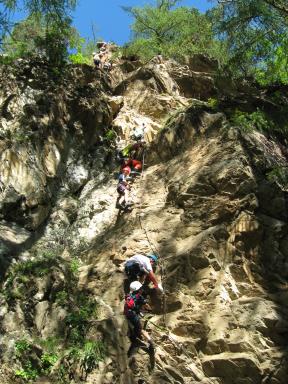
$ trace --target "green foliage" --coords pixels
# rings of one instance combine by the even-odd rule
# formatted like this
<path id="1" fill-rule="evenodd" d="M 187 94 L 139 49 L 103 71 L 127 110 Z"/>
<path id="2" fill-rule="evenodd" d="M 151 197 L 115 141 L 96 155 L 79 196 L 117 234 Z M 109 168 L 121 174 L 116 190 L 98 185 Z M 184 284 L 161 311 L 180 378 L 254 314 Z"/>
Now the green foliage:
<path id="1" fill-rule="evenodd" d="M 284 32 L 281 36 L 278 36 L 280 44 L 276 45 L 271 44 L 270 51 L 270 55 L 262 65 L 256 68 L 255 72 L 256 78 L 261 85 L 267 85 L 271 83 L 277 83 L 288 84 L 288 57 L 287 53 L 288 49 L 288 32 Z"/>
<path id="2" fill-rule="evenodd" d="M 18 262 L 14 268 L 14 272 L 17 274 L 23 274 L 28 275 L 28 274 L 36 276 L 42 276 L 46 275 L 49 271 L 51 266 L 53 266 L 55 262 L 55 257 L 56 257 L 53 253 L 49 253 L 45 254 L 45 252 L 43 256 L 39 258 L 35 258 L 34 260 L 28 260 L 24 262 Z"/>
<path id="3" fill-rule="evenodd" d="M 25 339 L 20 339 L 15 342 L 15 350 L 16 356 L 20 356 L 25 352 L 27 352 L 31 350 L 31 344 Z"/>
<path id="4" fill-rule="evenodd" d="M 209 12 L 209 16 L 216 32 L 220 39 L 226 42 L 229 54 L 229 72 L 234 76 L 255 76 L 263 84 L 267 84 L 273 82 L 288 83 L 287 68 L 288 20 L 288 8 L 283 0 L 225 0 L 220 2 L 216 7 Z"/>
<path id="5" fill-rule="evenodd" d="M 96 367 L 99 361 L 103 360 L 107 352 L 106 344 L 101 339 L 92 341 L 87 339 L 87 335 L 92 325 L 92 321 L 97 315 L 98 306 L 96 302 L 84 293 L 81 294 L 76 294 L 74 298 L 74 303 L 70 303 L 70 312 L 66 318 L 66 325 L 68 332 L 65 343 L 68 348 L 62 357 L 58 371 L 58 378 L 61 383 L 67 383 L 71 374 L 76 368 L 80 366 L 81 371 L 86 375 Z"/>
<path id="6" fill-rule="evenodd" d="M 78 39 L 75 39 L 74 46 L 75 50 L 76 48 L 76 53 L 74 53 L 70 54 L 69 59 L 73 64 L 83 64 L 92 65 L 93 63 L 93 57 L 92 53 L 97 50 L 95 41 L 89 40 L 90 39 L 86 40 L 78 35 Z"/>
<path id="7" fill-rule="evenodd" d="M 124 55 L 135 54 L 145 59 L 149 59 L 158 54 L 179 59 L 195 53 L 204 53 L 222 60 L 224 56 L 224 45 L 214 39 L 211 24 L 207 17 L 195 9 L 186 7 L 174 7 L 180 1 L 157 1 L 152 5 L 145 5 L 142 7 L 123 7 L 135 20 L 132 26 L 133 38 L 132 42 L 124 48 Z"/>
<path id="8" fill-rule="evenodd" d="M 84 56 L 81 52 L 77 52 L 77 53 L 69 55 L 69 58 L 72 64 L 91 64 L 91 59 L 88 58 Z"/>
<path id="9" fill-rule="evenodd" d="M 29 291 L 28 287 L 31 286 L 31 277 L 40 277 L 44 276 L 50 272 L 51 268 L 57 264 L 58 258 L 54 251 L 49 249 L 41 249 L 41 256 L 35 256 L 29 260 L 25 261 L 20 261 L 14 264 L 9 271 L 6 281 L 4 286 L 3 293 L 7 301 L 13 301 L 16 299 L 22 299 L 26 296 Z"/>
<path id="10" fill-rule="evenodd" d="M 219 101 L 217 99 L 213 98 L 209 98 L 207 102 L 208 106 L 213 109 L 216 109 L 218 107 L 219 103 Z"/>
<path id="11" fill-rule="evenodd" d="M 11 32 L 8 33 L 8 28 L 3 39 L 3 45 L 1 45 L 1 49 L 4 54 L 3 58 L 5 62 L 10 62 L 17 58 L 28 58 L 32 56 L 38 56 L 45 57 L 52 67 L 61 67 L 66 63 L 68 56 L 68 47 L 73 48 L 74 35 L 78 33 L 71 26 L 71 20 L 68 16 L 68 11 L 74 7 L 76 1 L 68 0 L 43 0 L 39 1 L 29 0 L 24 0 L 23 3 L 28 12 L 28 17 L 24 20 L 15 24 Z M 11 9 L 11 4 L 6 7 Z M 17 1 L 13 2 L 17 5 Z"/>
<path id="12" fill-rule="evenodd" d="M 19 7 L 29 15 L 37 14 L 41 14 L 43 18 L 47 23 L 58 23 L 60 26 L 65 19 L 67 19 L 68 14 L 76 7 L 77 0 L 9 0 L 1 0 L 0 17 L 0 42 L 10 31 L 12 27 L 14 27 L 13 23 L 10 20 L 11 16 L 15 10 Z"/>
<path id="13" fill-rule="evenodd" d="M 231 119 L 232 124 L 236 126 L 239 126 L 244 132 L 248 132 L 253 130 L 256 129 L 260 131 L 264 131 L 268 129 L 269 125 L 269 123 L 266 117 L 265 113 L 257 109 L 257 111 L 250 113 L 244 112 L 237 110 L 234 113 Z"/>
<path id="14" fill-rule="evenodd" d="M 72 274 L 76 276 L 78 273 L 78 271 L 80 266 L 80 262 L 78 258 L 74 257 L 71 262 L 70 265 L 70 269 L 72 273 Z"/>
<path id="15" fill-rule="evenodd" d="M 105 134 L 105 138 L 109 141 L 114 141 L 117 137 L 117 136 L 116 132 L 112 129 L 108 130 Z"/>
<path id="16" fill-rule="evenodd" d="M 81 294 L 76 297 L 76 301 L 74 307 L 66 318 L 66 325 L 70 331 L 68 339 L 69 343 L 73 345 L 80 345 L 84 342 L 88 327 L 89 321 L 92 318 L 97 316 L 97 303 L 93 300 L 92 300 L 84 294 Z"/>
<path id="17" fill-rule="evenodd" d="M 55 301 L 57 301 L 55 302 L 61 306 L 65 306 L 67 304 L 69 296 L 67 292 L 63 290 L 58 292 L 57 292 Z"/>
<path id="18" fill-rule="evenodd" d="M 15 371 L 15 376 L 21 378 L 26 381 L 28 381 L 35 380 L 39 375 L 39 371 L 38 373 L 37 369 L 33 368 L 32 362 L 30 361 L 28 361 L 24 366 L 22 369 L 18 370 Z"/>
<path id="19" fill-rule="evenodd" d="M 70 21 L 69 20 L 63 21 L 62 25 L 52 20 L 48 23 L 41 14 L 32 14 L 25 20 L 16 24 L 11 33 L 4 38 L 2 49 L 5 55 L 5 60 L 13 61 L 14 59 L 21 58 L 28 58 L 32 56 L 38 56 L 45 57 L 48 59 L 52 66 L 58 66 L 65 61 L 66 51 L 67 45 L 66 41 L 68 33 Z"/>
<path id="20" fill-rule="evenodd" d="M 41 357 L 41 366 L 42 370 L 46 371 L 46 372 L 50 370 L 55 364 L 58 360 L 58 358 L 59 358 L 57 354 L 49 353 L 43 353 Z"/>
<path id="21" fill-rule="evenodd" d="M 39 370 L 34 367 L 30 358 L 30 354 L 32 351 L 33 345 L 25 339 L 20 339 L 15 342 L 15 357 L 21 361 L 22 369 L 16 370 L 15 372 L 15 376 L 21 378 L 25 381 L 35 380 L 38 376 L 38 371 Z"/>
<path id="22" fill-rule="evenodd" d="M 58 354 L 50 352 L 45 352 L 41 354 L 40 359 L 38 357 L 33 351 L 33 344 L 24 339 L 22 339 L 15 342 L 15 356 L 20 362 L 23 368 L 15 371 L 15 376 L 21 378 L 26 381 L 35 380 L 39 375 L 44 373 L 48 373 L 58 360 Z"/>
<path id="23" fill-rule="evenodd" d="M 54 337 L 49 337 L 46 339 L 38 339 L 36 340 L 37 344 L 41 345 L 42 348 L 48 353 L 52 354 L 56 354 L 57 349 L 58 349 L 61 342 L 61 339 Z"/>
<path id="24" fill-rule="evenodd" d="M 48 23 L 48 27 L 46 26 L 45 34 L 44 38 L 40 37 L 37 42 L 37 45 L 41 50 L 42 48 L 44 53 L 52 67 L 59 67 L 64 65 L 68 58 L 68 53 L 69 41 L 70 35 L 73 31 L 70 25 L 72 20 L 66 19 L 59 23 L 52 20 Z"/>
<path id="25" fill-rule="evenodd" d="M 105 357 L 107 353 L 107 349 L 105 344 L 100 340 L 96 340 L 98 341 L 89 341 L 85 342 L 84 347 L 80 355 L 80 364 L 82 368 L 87 373 L 91 372 L 97 365 L 100 361 L 104 360 Z"/>
<path id="26" fill-rule="evenodd" d="M 103 360 L 107 354 L 107 345 L 100 339 L 95 341 L 87 340 L 81 345 L 74 346 L 67 351 L 63 359 L 60 367 L 58 372 L 58 376 L 61 383 L 67 383 L 66 379 L 69 377 L 69 372 L 79 366 L 82 373 L 82 378 L 85 381 L 87 374 L 97 367 L 98 363 Z"/>
<path id="27" fill-rule="evenodd" d="M 269 181 L 277 183 L 280 187 L 287 191 L 288 189 L 288 167 L 280 166 L 276 166 L 278 167 L 273 168 L 267 175 Z"/>
<path id="28" fill-rule="evenodd" d="M 3 48 L 2 48 L 6 55 L 12 59 L 22 57 L 24 57 L 28 55 L 35 54 L 37 49 L 36 44 L 37 39 L 44 36 L 45 32 L 44 28 L 43 19 L 39 13 L 31 15 L 25 20 L 16 24 L 12 31 L 11 35 L 7 35 L 3 42 Z"/>
<path id="29" fill-rule="evenodd" d="M 2 291 L 3 294 L 5 298 L 8 302 L 14 298 L 13 291 L 14 274 L 11 272 L 9 272 L 5 283 L 4 288 Z"/>

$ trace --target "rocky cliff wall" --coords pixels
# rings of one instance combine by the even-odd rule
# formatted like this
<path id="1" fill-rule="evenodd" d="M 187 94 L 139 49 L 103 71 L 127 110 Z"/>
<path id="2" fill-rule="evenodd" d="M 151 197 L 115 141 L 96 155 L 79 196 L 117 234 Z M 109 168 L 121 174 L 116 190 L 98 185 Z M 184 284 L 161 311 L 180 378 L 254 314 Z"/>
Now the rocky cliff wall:
<path id="1" fill-rule="evenodd" d="M 282 184 L 267 177 L 272 170 L 280 166 L 287 167 L 287 148 L 276 139 L 255 131 L 246 133 L 230 121 L 230 113 L 206 100 L 221 95 L 213 64 L 199 57 L 184 67 L 172 62 L 152 62 L 143 66 L 138 63 L 119 62 L 110 75 L 87 67 L 72 67 L 59 83 L 43 64 L 19 62 L 14 70 L 1 68 L 5 80 L 1 89 L 1 218 L 0 229 L 2 266 L 1 312 L 1 383 L 32 381 L 39 383 L 121 383 L 205 383 L 230 384 L 287 383 L 287 243 L 287 192 Z M 127 324 L 123 315 L 123 262 L 134 253 L 152 251 L 161 255 L 160 273 L 165 290 L 165 296 L 152 296 L 153 316 L 147 324 L 156 345 L 155 363 L 143 350 L 128 360 Z M 144 174 L 133 184 L 132 196 L 136 205 L 131 214 L 122 214 L 115 208 L 116 188 L 113 134 L 126 141 L 134 126 L 140 126 L 145 122 L 147 146 Z M 227 81 L 226 92 L 236 105 L 245 99 L 245 94 Z M 256 89 L 246 97 L 265 107 L 272 104 Z"/>

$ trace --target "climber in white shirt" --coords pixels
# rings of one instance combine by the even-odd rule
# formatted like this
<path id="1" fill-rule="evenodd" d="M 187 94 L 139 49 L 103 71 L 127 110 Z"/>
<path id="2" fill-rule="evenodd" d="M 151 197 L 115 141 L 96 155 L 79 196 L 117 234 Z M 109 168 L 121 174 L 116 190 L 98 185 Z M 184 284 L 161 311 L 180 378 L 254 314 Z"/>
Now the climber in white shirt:
<path id="1" fill-rule="evenodd" d="M 158 263 L 158 257 L 155 255 L 148 255 L 146 256 L 142 254 L 135 254 L 126 261 L 125 266 L 125 270 L 126 274 L 130 281 L 133 281 L 138 279 L 143 282 L 145 280 L 146 283 L 152 282 L 155 288 L 162 292 L 163 292 L 163 288 L 161 284 L 157 280 L 153 270 L 154 268 L 155 270 Z"/>

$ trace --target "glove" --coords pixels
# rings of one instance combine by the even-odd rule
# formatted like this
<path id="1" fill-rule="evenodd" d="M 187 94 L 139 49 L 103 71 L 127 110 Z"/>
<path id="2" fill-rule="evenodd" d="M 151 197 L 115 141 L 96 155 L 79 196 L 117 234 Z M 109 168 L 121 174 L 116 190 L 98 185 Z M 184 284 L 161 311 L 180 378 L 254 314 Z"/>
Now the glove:
<path id="1" fill-rule="evenodd" d="M 157 289 L 158 287 L 158 289 L 162 294 L 164 290 L 162 285 L 163 284 L 159 283 Z"/>

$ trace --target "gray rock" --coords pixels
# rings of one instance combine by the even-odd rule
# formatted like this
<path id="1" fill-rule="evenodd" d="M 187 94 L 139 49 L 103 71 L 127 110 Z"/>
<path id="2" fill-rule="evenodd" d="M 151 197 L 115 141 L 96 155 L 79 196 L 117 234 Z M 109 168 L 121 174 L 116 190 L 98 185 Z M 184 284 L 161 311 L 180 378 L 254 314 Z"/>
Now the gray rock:
<path id="1" fill-rule="evenodd" d="M 89 170 L 82 164 L 73 164 L 68 168 L 67 173 L 67 179 L 68 185 L 72 193 L 76 192 L 82 187 L 86 184 L 89 179 Z"/>

